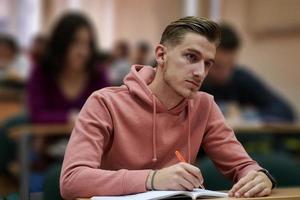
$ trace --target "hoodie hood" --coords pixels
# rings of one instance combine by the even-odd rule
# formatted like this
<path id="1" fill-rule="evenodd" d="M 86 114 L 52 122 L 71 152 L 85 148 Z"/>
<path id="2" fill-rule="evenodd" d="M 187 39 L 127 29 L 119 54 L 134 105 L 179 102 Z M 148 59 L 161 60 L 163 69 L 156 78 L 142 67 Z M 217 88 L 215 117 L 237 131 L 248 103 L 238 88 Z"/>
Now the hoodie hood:
<path id="1" fill-rule="evenodd" d="M 159 113 L 164 112 L 168 112 L 168 113 L 177 115 L 181 112 L 186 108 L 189 101 L 188 99 L 185 99 L 172 109 L 168 110 L 155 95 L 150 89 L 148 85 L 154 80 L 156 69 L 151 66 L 135 65 L 133 65 L 129 74 L 124 78 L 124 82 L 128 89 L 131 95 L 135 96 L 142 100 L 144 102 L 151 107 L 153 107 L 155 102 L 156 106 L 156 111 Z"/>
<path id="2" fill-rule="evenodd" d="M 157 154 L 156 149 L 157 145 L 156 142 L 156 117 L 157 113 L 166 112 L 171 113 L 169 114 L 177 115 L 182 112 L 186 109 L 188 113 L 188 131 L 187 129 L 188 135 L 187 141 L 188 151 L 187 153 L 188 157 L 188 162 L 190 163 L 191 152 L 190 137 L 190 100 L 185 99 L 172 109 L 168 110 L 160 101 L 150 89 L 148 86 L 154 79 L 156 71 L 156 69 L 150 66 L 133 65 L 129 74 L 124 78 L 124 82 L 128 89 L 131 95 L 136 96 L 152 108 L 153 114 L 152 137 L 153 157 L 152 161 L 155 162 L 157 161 Z"/>

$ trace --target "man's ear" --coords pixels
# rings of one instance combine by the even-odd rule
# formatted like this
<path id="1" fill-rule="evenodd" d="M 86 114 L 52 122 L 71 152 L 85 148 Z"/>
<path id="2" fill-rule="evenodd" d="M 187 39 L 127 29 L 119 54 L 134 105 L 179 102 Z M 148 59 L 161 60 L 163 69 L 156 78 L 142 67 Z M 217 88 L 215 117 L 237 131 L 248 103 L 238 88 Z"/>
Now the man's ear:
<path id="1" fill-rule="evenodd" d="M 165 48 L 166 50 L 165 46 L 161 45 L 163 44 L 158 44 L 155 49 L 155 53 L 156 61 L 158 65 L 159 66 L 163 66 L 164 61 L 165 57 L 165 52 L 166 54 Z"/>

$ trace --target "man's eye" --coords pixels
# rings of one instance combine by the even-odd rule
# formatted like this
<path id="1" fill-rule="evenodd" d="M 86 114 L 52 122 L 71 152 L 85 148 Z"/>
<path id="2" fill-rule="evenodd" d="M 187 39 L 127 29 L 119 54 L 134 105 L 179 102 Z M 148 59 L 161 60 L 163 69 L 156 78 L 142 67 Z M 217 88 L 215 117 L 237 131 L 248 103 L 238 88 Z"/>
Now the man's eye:
<path id="1" fill-rule="evenodd" d="M 189 54 L 189 53 L 185 55 L 187 59 L 191 62 L 193 62 L 197 61 L 197 57 L 193 54 Z"/>
<path id="2" fill-rule="evenodd" d="M 213 65 L 212 62 L 208 61 L 205 62 L 205 67 L 208 68 L 209 68 Z"/>

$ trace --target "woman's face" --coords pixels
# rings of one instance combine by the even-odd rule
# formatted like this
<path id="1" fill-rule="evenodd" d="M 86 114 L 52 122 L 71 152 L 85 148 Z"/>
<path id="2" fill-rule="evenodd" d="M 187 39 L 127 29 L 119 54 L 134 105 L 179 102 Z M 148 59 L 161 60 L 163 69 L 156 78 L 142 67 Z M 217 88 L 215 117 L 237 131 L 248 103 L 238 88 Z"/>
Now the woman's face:
<path id="1" fill-rule="evenodd" d="M 74 37 L 67 51 L 66 60 L 66 66 L 71 69 L 77 71 L 82 71 L 86 66 L 87 62 L 90 58 L 91 54 L 91 46 L 90 48 L 91 40 L 91 34 L 90 32 L 87 28 L 83 27 L 79 29 L 78 29 L 74 36 Z"/>

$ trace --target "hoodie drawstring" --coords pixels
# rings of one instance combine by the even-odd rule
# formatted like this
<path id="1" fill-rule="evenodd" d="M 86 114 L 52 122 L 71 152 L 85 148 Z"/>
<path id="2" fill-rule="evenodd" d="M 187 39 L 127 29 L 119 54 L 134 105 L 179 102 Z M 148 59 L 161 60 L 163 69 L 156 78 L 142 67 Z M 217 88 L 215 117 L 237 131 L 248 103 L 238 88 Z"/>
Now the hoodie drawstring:
<path id="1" fill-rule="evenodd" d="M 152 137 L 153 157 L 152 162 L 156 162 L 157 160 L 156 140 L 156 102 L 155 97 L 156 96 L 152 95 L 153 109 L 153 124 Z M 191 163 L 191 139 L 190 122 L 190 101 L 188 101 L 188 110 L 187 108 L 188 116 L 188 163 Z"/>
<path id="2" fill-rule="evenodd" d="M 188 111 L 187 109 L 188 115 L 188 163 L 191 163 L 191 144 L 190 140 L 191 136 L 190 125 L 190 101 L 188 101 Z"/>
<path id="3" fill-rule="evenodd" d="M 152 95 L 153 107 L 153 126 L 152 137 L 153 153 L 153 157 L 152 161 L 155 162 L 157 161 L 156 143 L 156 101 L 154 95 Z"/>

